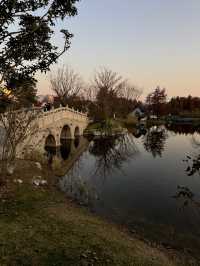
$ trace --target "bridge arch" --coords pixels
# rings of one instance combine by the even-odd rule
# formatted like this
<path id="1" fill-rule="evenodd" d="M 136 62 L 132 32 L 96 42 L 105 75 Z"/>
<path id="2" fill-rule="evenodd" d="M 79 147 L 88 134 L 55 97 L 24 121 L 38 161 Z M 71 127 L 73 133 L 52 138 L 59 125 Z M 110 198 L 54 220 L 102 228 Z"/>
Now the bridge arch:
<path id="1" fill-rule="evenodd" d="M 80 142 L 80 138 L 78 137 L 77 136 L 74 140 L 74 147 L 76 150 L 79 146 Z"/>
<path id="2" fill-rule="evenodd" d="M 76 125 L 74 132 L 74 137 L 76 138 L 80 136 L 80 128 L 77 126 Z"/>
<path id="3" fill-rule="evenodd" d="M 55 137 L 51 134 L 49 135 L 48 135 L 45 141 L 45 147 L 56 147 L 56 141 Z"/>
<path id="4" fill-rule="evenodd" d="M 71 130 L 69 126 L 68 125 L 64 125 L 64 126 L 61 131 L 60 138 L 61 142 L 63 141 L 61 140 L 70 139 L 72 138 Z"/>
<path id="5" fill-rule="evenodd" d="M 64 161 L 68 159 L 72 151 L 72 141 L 74 140 L 68 139 L 63 139 L 61 143 L 60 150 L 60 154 L 62 158 Z"/>
<path id="6" fill-rule="evenodd" d="M 44 148 L 47 153 L 48 162 L 50 165 L 53 161 L 53 158 L 56 154 L 56 141 L 55 137 L 51 134 L 49 134 L 46 139 L 45 142 L 45 146 Z"/>

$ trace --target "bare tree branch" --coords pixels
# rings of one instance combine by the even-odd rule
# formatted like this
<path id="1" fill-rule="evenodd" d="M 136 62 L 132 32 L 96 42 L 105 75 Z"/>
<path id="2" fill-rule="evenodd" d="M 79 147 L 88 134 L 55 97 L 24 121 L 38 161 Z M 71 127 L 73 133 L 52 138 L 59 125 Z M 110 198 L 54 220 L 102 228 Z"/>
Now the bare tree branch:
<path id="1" fill-rule="evenodd" d="M 16 158 L 16 154 L 18 149 L 20 145 L 22 145 L 26 138 L 36 133 L 38 129 L 37 127 L 37 123 L 33 123 L 38 116 L 40 112 L 40 109 L 22 109 L 18 111 L 15 111 L 15 107 L 14 106 L 10 106 L 6 113 L 0 113 L 1 140 L 0 149 L 0 161 L 2 161 L 8 163 L 13 162 Z"/>
<path id="2" fill-rule="evenodd" d="M 71 101 L 82 94 L 84 90 L 84 84 L 79 74 L 77 74 L 74 70 L 69 67 L 63 67 L 59 69 L 55 75 L 52 74 L 50 78 L 51 86 L 51 88 L 55 93 L 58 97 L 62 105 L 65 106 Z"/>

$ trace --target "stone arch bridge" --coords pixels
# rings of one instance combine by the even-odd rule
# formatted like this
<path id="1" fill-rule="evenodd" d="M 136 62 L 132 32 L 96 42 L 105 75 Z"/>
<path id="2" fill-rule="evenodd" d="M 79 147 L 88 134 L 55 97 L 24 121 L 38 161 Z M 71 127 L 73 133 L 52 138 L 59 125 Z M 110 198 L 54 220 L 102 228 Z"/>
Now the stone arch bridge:
<path id="1" fill-rule="evenodd" d="M 18 121 L 18 124 L 23 124 L 23 121 L 26 125 L 26 119 L 28 120 L 29 114 L 33 114 L 33 118 L 34 118 L 29 126 L 28 133 L 23 142 L 18 145 L 17 150 L 17 157 L 25 157 L 35 151 L 40 153 L 45 151 L 46 147 L 55 148 L 60 147 L 66 144 L 67 140 L 75 140 L 70 143 L 76 143 L 76 138 L 83 135 L 84 131 L 88 125 L 89 121 L 87 114 L 78 111 L 68 107 L 62 107 L 45 112 L 41 108 L 25 109 L 10 113 L 14 115 L 14 119 Z M 3 139 L 5 135 L 3 124 L 0 123 L 0 139 Z M 5 117 L 5 121 L 9 115 L 6 112 Z M 2 145 L 0 141 L 0 153 L 3 143 Z"/>
<path id="2" fill-rule="evenodd" d="M 88 125 L 89 121 L 87 114 L 81 112 L 68 107 L 61 107 L 59 108 L 50 110 L 50 111 L 39 113 L 39 114 L 34 121 L 34 123 L 37 127 L 34 134 L 30 134 L 30 135 L 25 141 L 22 148 L 23 152 L 31 149 L 34 150 L 43 151 L 45 146 L 52 147 L 57 147 L 61 146 L 63 141 L 71 139 L 74 139 L 79 136 L 82 136 L 84 131 Z M 35 108 L 36 112 L 39 110 Z"/>
<path id="3" fill-rule="evenodd" d="M 65 155 L 66 153 L 66 144 L 70 142 L 71 146 L 70 150 L 73 151 L 73 150 L 77 152 L 77 148 L 82 146 L 77 144 L 78 137 L 83 135 L 84 131 L 88 125 L 89 121 L 87 114 L 78 111 L 68 107 L 62 107 L 45 112 L 41 108 L 23 109 L 9 114 L 5 112 L 5 122 L 6 124 L 10 114 L 16 120 L 19 125 L 25 123 L 26 125 L 26 120 L 28 120 L 29 114 L 33 115 L 33 119 L 31 123 L 28 127 L 28 133 L 27 135 L 20 145 L 17 146 L 17 158 L 28 158 L 32 154 L 39 154 L 43 154 L 48 150 L 45 148 L 52 148 L 65 147 Z M 5 136 L 5 130 L 3 125 L 0 121 L 0 155 L 1 155 L 3 144 L 3 140 Z M 24 124 L 22 127 L 24 131 Z M 68 141 L 73 140 L 75 141 Z"/>
<path id="4" fill-rule="evenodd" d="M 89 122 L 89 120 L 86 114 L 67 107 L 63 107 L 63 108 L 54 109 L 54 110 L 42 113 L 38 118 L 37 121 L 38 119 L 39 134 L 40 134 L 42 133 L 42 137 L 46 144 L 58 146 L 60 146 L 63 139 L 73 139 L 79 136 L 83 135 L 83 133 L 87 126 Z"/>

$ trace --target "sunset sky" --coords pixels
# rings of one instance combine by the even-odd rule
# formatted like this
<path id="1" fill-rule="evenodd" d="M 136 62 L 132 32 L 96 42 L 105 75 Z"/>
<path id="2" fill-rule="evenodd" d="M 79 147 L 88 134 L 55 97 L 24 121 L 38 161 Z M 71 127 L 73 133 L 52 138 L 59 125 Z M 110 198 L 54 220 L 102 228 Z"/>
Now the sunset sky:
<path id="1" fill-rule="evenodd" d="M 168 96 L 181 95 L 185 96 L 190 95 L 200 96 L 200 0 L 102 0 L 83 0 L 77 5 L 79 16 L 68 19 L 64 22 L 62 27 L 70 30 L 74 35 L 70 50 L 59 60 L 58 64 L 53 66 L 52 71 L 63 64 L 71 66 L 82 75 L 85 81 L 90 81 L 95 70 L 102 66 L 108 67 L 114 71 L 118 72 L 137 86 L 143 89 L 143 97 L 158 85 L 167 89 Z M 50 93 L 49 77 L 49 73 L 45 75 L 38 74 L 38 94 Z M 62 44 L 62 36 L 56 33 L 56 45 Z M 61 25 L 59 21 L 58 26 Z"/>

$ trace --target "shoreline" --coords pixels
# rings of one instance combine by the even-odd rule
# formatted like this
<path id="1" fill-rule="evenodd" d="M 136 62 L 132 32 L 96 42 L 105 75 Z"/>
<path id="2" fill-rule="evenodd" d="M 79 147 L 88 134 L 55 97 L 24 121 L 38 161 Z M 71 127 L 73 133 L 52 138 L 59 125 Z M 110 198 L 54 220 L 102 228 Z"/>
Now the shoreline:
<path id="1" fill-rule="evenodd" d="M 5 254 L 0 256 L 0 265 L 26 265 L 27 258 L 31 258 L 31 262 L 27 265 L 36 265 L 35 260 L 40 265 L 52 265 L 52 261 L 57 265 L 92 265 L 88 263 L 95 265 L 136 265 L 169 266 L 198 265 L 196 262 L 189 264 L 193 260 L 192 256 L 189 256 L 171 248 L 162 247 L 150 242 L 137 233 L 133 234 L 124 226 L 117 224 L 99 216 L 95 213 L 91 213 L 88 208 L 81 206 L 70 199 L 62 192 L 57 188 L 57 178 L 54 179 L 50 171 L 46 172 L 37 168 L 34 169 L 34 174 L 41 174 L 47 181 L 47 185 L 35 187 L 32 183 L 33 174 L 28 170 L 33 169 L 34 163 L 27 164 L 23 162 L 18 163 L 23 165 L 23 169 L 7 179 L 7 186 L 9 190 L 1 199 L 0 208 L 1 217 L 0 228 L 4 229 L 0 234 L 0 240 L 3 245 Z M 12 181 L 21 177 L 22 184 Z M 13 250 L 13 240 L 17 248 Z M 35 253 L 33 249 L 37 249 L 40 251 Z"/>

